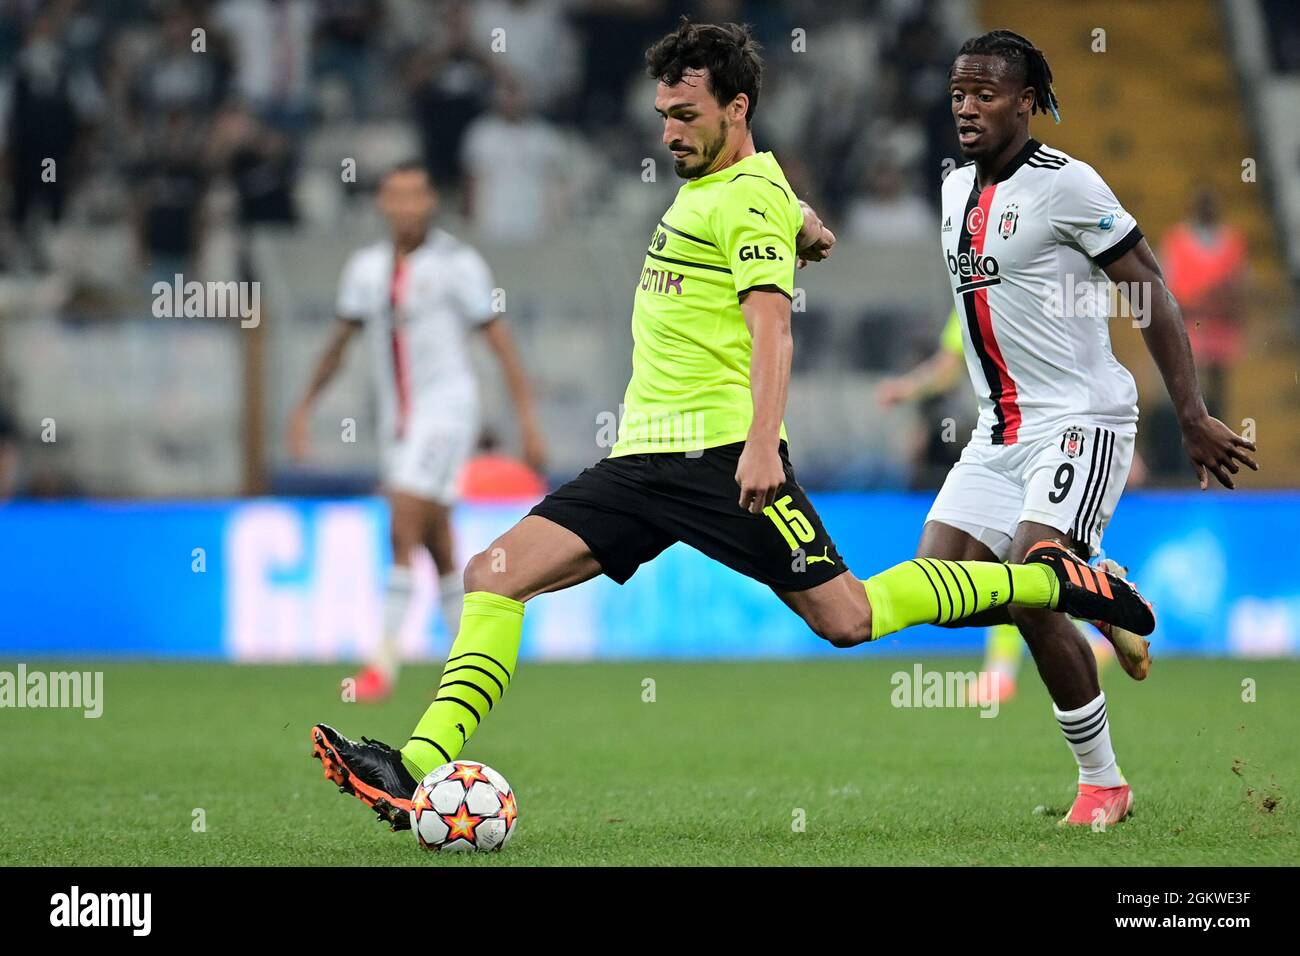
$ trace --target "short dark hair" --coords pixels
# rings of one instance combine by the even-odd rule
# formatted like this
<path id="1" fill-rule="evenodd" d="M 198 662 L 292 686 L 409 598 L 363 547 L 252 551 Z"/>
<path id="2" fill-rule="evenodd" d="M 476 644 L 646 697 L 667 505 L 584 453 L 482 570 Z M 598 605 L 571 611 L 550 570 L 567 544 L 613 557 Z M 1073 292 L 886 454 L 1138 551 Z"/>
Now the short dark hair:
<path id="1" fill-rule="evenodd" d="M 720 24 L 696 24 L 683 17 L 677 28 L 651 46 L 645 54 L 649 76 L 670 85 L 680 82 L 686 70 L 708 69 L 709 90 L 720 104 L 725 105 L 741 92 L 748 96 L 746 123 L 751 123 L 757 106 L 761 85 L 763 63 L 759 54 L 761 46 L 753 39 L 749 25 L 732 23 Z"/>
<path id="2" fill-rule="evenodd" d="M 994 30 L 980 36 L 966 40 L 959 49 L 958 55 L 990 55 L 1000 57 L 1018 72 L 1026 86 L 1032 87 L 1035 100 L 1031 113 L 1051 113 L 1059 123 L 1059 102 L 1052 87 L 1052 73 L 1044 54 L 1026 38 L 1009 30 Z"/>

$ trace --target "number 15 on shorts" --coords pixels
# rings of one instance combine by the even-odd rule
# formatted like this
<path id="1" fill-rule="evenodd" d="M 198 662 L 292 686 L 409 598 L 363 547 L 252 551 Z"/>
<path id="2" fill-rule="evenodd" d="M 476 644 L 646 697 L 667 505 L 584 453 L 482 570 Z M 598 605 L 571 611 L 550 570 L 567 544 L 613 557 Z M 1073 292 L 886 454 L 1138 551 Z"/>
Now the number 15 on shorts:
<path id="1" fill-rule="evenodd" d="M 783 537 L 792 552 L 799 550 L 801 544 L 807 544 L 813 541 L 816 535 L 815 529 L 802 512 L 792 506 L 792 495 L 785 495 L 763 510 L 764 514 L 771 520 Z"/>

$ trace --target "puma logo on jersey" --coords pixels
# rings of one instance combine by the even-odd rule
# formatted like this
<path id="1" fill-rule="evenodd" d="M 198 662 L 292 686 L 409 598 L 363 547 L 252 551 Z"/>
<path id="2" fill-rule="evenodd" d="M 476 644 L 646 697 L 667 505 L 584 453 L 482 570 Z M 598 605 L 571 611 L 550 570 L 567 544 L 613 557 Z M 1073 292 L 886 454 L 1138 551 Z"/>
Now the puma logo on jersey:
<path id="1" fill-rule="evenodd" d="M 752 207 L 748 207 L 748 211 L 757 215 L 764 219 L 765 223 L 767 221 L 766 212 L 765 210 L 761 211 Z"/>
<path id="2" fill-rule="evenodd" d="M 828 556 L 829 545 L 824 548 L 823 556 L 809 556 L 806 561 L 807 565 L 818 562 L 834 563 Z"/>

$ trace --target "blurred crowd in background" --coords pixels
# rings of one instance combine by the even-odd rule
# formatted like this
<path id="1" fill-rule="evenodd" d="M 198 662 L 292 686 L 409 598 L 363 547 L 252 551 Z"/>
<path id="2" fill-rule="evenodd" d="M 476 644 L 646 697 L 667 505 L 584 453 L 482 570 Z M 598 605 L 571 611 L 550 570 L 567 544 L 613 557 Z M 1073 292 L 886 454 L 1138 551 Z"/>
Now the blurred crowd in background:
<path id="1" fill-rule="evenodd" d="M 845 240 L 927 243 L 935 237 L 940 164 L 955 151 L 945 85 L 956 43 L 980 30 L 969 3 L 916 0 L 302 0 L 0 0 L 0 211 L 0 277 L 25 291 L 0 297 L 0 315 L 35 306 L 75 322 L 139 307 L 142 290 L 177 273 L 226 274 L 239 268 L 242 228 L 264 224 L 315 230 L 336 228 L 365 198 L 380 165 L 340 178 L 338 144 L 361 138 L 394 161 L 417 149 L 440 188 L 443 204 L 475 239 L 495 248 L 543 242 L 557 228 L 628 213 L 627 173 L 658 151 L 660 129 L 643 63 L 643 49 L 685 13 L 699 20 L 750 22 L 769 63 L 756 124 L 756 141 L 776 152 L 797 192 L 817 205 Z M 20 487 L 29 495 L 103 491 L 70 475 L 48 482 L 33 471 L 22 478 L 12 461 L 15 447 L 36 437 L 30 409 L 17 415 L 12 352 L 0 364 L 0 500 Z M 1241 345 L 1233 294 L 1214 289 L 1208 306 L 1223 329 L 1197 343 L 1211 370 L 1210 391 L 1223 387 L 1212 370 L 1239 360 Z M 1263 0 L 1278 69 L 1300 71 L 1300 30 L 1290 2 Z M 1215 244 L 1214 196 L 1205 196 L 1183 231 L 1165 238 L 1171 259 L 1195 264 L 1198 242 Z M 1238 238 L 1220 264 L 1224 284 L 1240 283 L 1246 260 Z M 892 359 L 900 367 L 924 354 L 944 316 L 936 313 L 913 349 Z M 816 52 L 800 56 L 798 30 L 817 31 Z M 509 56 L 492 55 L 498 36 Z"/>
<path id="2" fill-rule="evenodd" d="M 297 179 L 310 161 L 308 135 L 373 119 L 408 120 L 437 182 L 486 239 L 527 242 L 609 198 L 609 171 L 634 164 L 657 138 L 657 120 L 645 95 L 643 49 L 685 13 L 701 20 L 750 22 L 770 64 L 757 127 L 760 139 L 782 154 L 796 189 L 836 210 L 849 231 L 868 231 L 884 220 L 897 235 L 929 234 L 934 187 L 907 172 L 938 167 L 952 134 L 943 94 L 953 43 L 971 25 L 944 21 L 933 4 L 909 0 L 807 2 L 628 0 L 158 0 L 21 2 L 0 2 L 0 52 L 8 224 L 0 268 L 41 270 L 50 266 L 39 220 L 56 223 L 68 215 L 131 215 L 141 257 L 162 274 L 197 255 L 204 238 L 207 191 L 220 179 L 233 183 L 241 222 L 293 222 Z M 835 25 L 815 57 L 795 55 L 791 31 Z M 55 160 L 59 175 L 51 184 L 31 158 Z M 496 36 L 510 56 L 494 56 L 482 39 Z M 817 149 L 801 148 L 815 134 Z"/>

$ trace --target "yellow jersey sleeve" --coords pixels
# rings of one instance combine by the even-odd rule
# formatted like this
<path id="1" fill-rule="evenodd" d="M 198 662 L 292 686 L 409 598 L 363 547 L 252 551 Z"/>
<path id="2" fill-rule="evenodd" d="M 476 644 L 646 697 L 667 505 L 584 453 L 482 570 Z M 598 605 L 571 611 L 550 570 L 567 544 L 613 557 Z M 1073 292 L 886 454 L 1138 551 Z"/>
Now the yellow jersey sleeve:
<path id="1" fill-rule="evenodd" d="M 734 287 L 738 298 L 759 287 L 777 290 L 792 298 L 796 265 L 795 240 L 803 222 L 802 214 L 787 184 L 755 173 L 740 173 L 725 186 L 723 201 L 717 204 L 714 214 L 714 235 L 731 271 Z"/>

